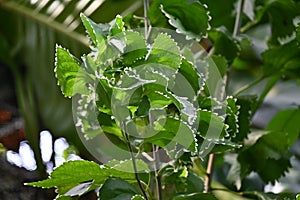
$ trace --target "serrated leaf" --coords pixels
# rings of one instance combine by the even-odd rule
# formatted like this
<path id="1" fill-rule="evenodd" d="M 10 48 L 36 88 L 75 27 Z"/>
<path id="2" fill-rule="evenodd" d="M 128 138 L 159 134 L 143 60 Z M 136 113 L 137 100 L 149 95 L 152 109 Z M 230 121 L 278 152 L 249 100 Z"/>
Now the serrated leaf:
<path id="1" fill-rule="evenodd" d="M 126 34 L 126 46 L 123 54 L 122 55 L 123 58 L 122 61 L 124 65 L 131 65 L 136 61 L 145 57 L 147 53 L 147 48 L 145 39 L 140 33 L 132 31 L 127 31 Z"/>
<path id="2" fill-rule="evenodd" d="M 85 84 L 90 81 L 87 74 L 81 68 L 81 63 L 67 50 L 59 46 L 56 46 L 56 54 L 55 73 L 58 83 L 58 85 L 60 85 L 62 92 L 66 97 L 71 97 L 75 94 L 77 93 L 84 94 L 88 93 L 88 89 L 87 89 Z"/>
<path id="3" fill-rule="evenodd" d="M 287 133 L 285 140 L 286 140 L 288 146 L 291 146 L 297 139 L 299 135 L 300 131 L 300 126 L 296 126 L 295 124 L 299 123 L 300 119 L 300 110 L 298 109 L 294 109 L 296 110 L 285 110 L 280 112 L 275 115 L 266 127 L 265 129 L 267 130 L 274 131 L 280 131 L 286 133 Z"/>
<path id="4" fill-rule="evenodd" d="M 120 161 L 116 160 L 113 160 L 105 164 L 105 166 L 106 166 L 119 171 L 129 173 L 134 173 L 132 160 L 131 159 L 129 160 Z M 149 171 L 149 167 L 148 166 L 144 161 L 139 159 L 135 159 L 137 171 L 138 173 L 147 172 Z"/>
<path id="5" fill-rule="evenodd" d="M 228 126 L 227 131 L 229 135 L 230 138 L 235 138 L 238 133 L 239 128 L 238 125 L 238 118 L 239 108 L 236 104 L 236 99 L 235 99 L 231 97 L 227 97 L 226 101 L 227 101 L 226 111 L 226 115 L 225 122 Z"/>
<path id="6" fill-rule="evenodd" d="M 183 58 L 180 66 L 179 73 L 183 75 L 192 87 L 193 88 L 195 93 L 197 93 L 201 90 L 202 90 L 205 80 L 205 78 L 199 73 L 197 73 L 197 71 L 194 65 L 190 62 Z"/>
<path id="7" fill-rule="evenodd" d="M 118 15 L 115 18 L 115 19 L 113 23 L 110 28 L 109 33 L 110 36 L 114 36 L 119 34 L 125 31 L 124 24 L 122 16 Z"/>
<path id="8" fill-rule="evenodd" d="M 217 200 L 217 199 L 213 194 L 197 193 L 190 193 L 192 194 L 188 194 L 178 195 L 171 199 L 174 200 L 193 200 L 198 199 L 213 200 Z"/>
<path id="9" fill-rule="evenodd" d="M 278 179 L 291 167 L 290 160 L 290 156 L 287 151 L 289 147 L 287 139 L 286 141 L 287 134 L 283 132 L 257 132 L 249 135 L 246 141 L 246 147 L 243 151 L 239 153 L 238 160 L 241 165 L 241 177 L 244 177 L 252 171 L 254 171 L 258 173 L 264 182 L 273 182 Z"/>
<path id="10" fill-rule="evenodd" d="M 135 195 L 130 199 L 133 200 L 145 200 L 145 198 L 143 196 L 139 195 Z"/>
<path id="11" fill-rule="evenodd" d="M 237 100 L 236 104 L 240 107 L 238 115 L 238 133 L 235 138 L 232 138 L 232 141 L 237 142 L 242 142 L 247 136 L 250 132 L 250 124 L 251 120 L 250 119 L 252 114 L 252 110 L 253 110 L 256 103 L 257 96 L 239 96 L 237 99 Z"/>
<path id="12" fill-rule="evenodd" d="M 169 35 L 165 34 L 162 33 L 157 36 L 151 48 L 150 53 L 146 61 L 149 63 L 161 64 L 163 66 L 169 67 L 174 69 L 178 69 L 180 65 L 181 61 L 181 57 L 180 50 L 176 43 Z"/>
<path id="13" fill-rule="evenodd" d="M 74 187 L 64 194 L 64 196 L 75 196 L 79 195 L 79 196 L 83 194 L 89 190 L 93 183 L 93 181 L 91 181 L 89 182 L 81 183 L 78 185 Z"/>
<path id="14" fill-rule="evenodd" d="M 89 191 L 101 186 L 108 178 L 112 176 L 131 180 L 135 180 L 133 173 L 125 173 L 116 169 L 104 166 L 100 166 L 94 162 L 83 160 L 78 160 L 74 161 L 70 161 L 66 162 L 62 165 L 54 169 L 54 170 L 50 175 L 48 179 L 36 182 L 26 183 L 27 185 L 45 188 L 50 188 L 55 187 L 58 189 L 57 192 L 60 195 L 66 195 L 69 191 L 71 195 L 76 193 L 71 190 L 80 189 L 82 183 L 88 183 L 93 181 L 93 184 L 88 188 L 85 192 Z M 84 192 L 79 190 L 75 190 L 78 192 Z"/>
<path id="15" fill-rule="evenodd" d="M 145 139 L 145 143 L 153 143 L 164 148 L 165 147 L 172 144 L 172 143 L 176 143 L 180 144 L 184 148 L 188 149 L 194 152 L 196 151 L 195 136 L 194 130 L 188 125 L 184 122 L 178 119 L 172 118 L 160 118 L 160 119 L 154 122 L 154 127 L 150 129 L 146 130 L 148 131 L 147 135 L 153 136 Z"/>
<path id="16" fill-rule="evenodd" d="M 95 180 L 95 183 L 100 184 L 104 183 L 105 179 L 109 176 L 107 169 L 102 168 L 96 163 L 89 161 L 81 160 L 77 160 L 73 161 L 66 162 L 62 165 L 56 168 L 50 175 L 49 179 L 41 181 L 29 183 L 25 184 L 27 185 L 45 188 L 49 188 L 56 187 L 58 188 L 58 194 L 64 195 L 68 191 L 76 186 L 81 183 L 84 182 Z"/>
<path id="17" fill-rule="evenodd" d="M 200 136 L 197 137 L 198 142 L 199 152 L 199 156 L 204 157 L 209 153 L 222 153 L 228 151 L 228 150 L 237 149 L 241 147 L 241 145 L 235 143 L 225 139 L 208 139 L 204 137 Z"/>
<path id="18" fill-rule="evenodd" d="M 278 44 L 278 40 L 281 38 L 288 37 L 286 36 L 291 36 L 294 31 L 295 31 L 295 27 L 293 23 L 294 18 L 298 15 L 300 14 L 299 9 L 297 9 L 297 7 L 296 2 L 292 1 L 280 0 L 276 0 L 272 1 L 265 1 L 265 5 L 262 6 L 258 11 L 255 19 L 255 23 L 259 23 L 264 21 L 265 17 L 268 17 L 271 25 L 271 29 L 272 35 L 270 39 L 270 42 L 274 44 Z"/>
<path id="19" fill-rule="evenodd" d="M 236 0 L 227 0 L 225 4 L 223 0 L 212 0 L 214 1 L 208 0 L 200 0 L 201 3 L 207 5 L 208 8 L 210 13 L 208 14 L 211 16 L 211 20 L 210 23 L 212 27 L 216 28 L 221 26 L 225 26 L 228 30 L 233 30 L 235 19 L 236 14 L 232 12 L 235 10 L 236 2 Z"/>
<path id="20" fill-rule="evenodd" d="M 264 61 L 263 71 L 266 76 L 269 76 L 275 74 L 286 75 L 290 75 L 298 77 L 296 72 L 300 71 L 300 62 L 299 58 L 300 54 L 300 50 L 298 46 L 297 45 L 295 40 L 294 40 L 290 42 L 280 46 L 277 46 L 266 51 L 262 54 Z M 282 52 L 287 52 L 283 54 Z"/>
<path id="21" fill-rule="evenodd" d="M 223 118 L 212 112 L 207 110 L 199 110 L 198 113 L 199 124 L 199 128 L 198 131 L 200 135 L 206 138 L 214 139 L 218 139 L 225 136 L 225 129 L 224 118 Z"/>
<path id="22" fill-rule="evenodd" d="M 121 199 L 124 200 L 131 200 L 134 195 L 139 194 L 139 193 L 135 187 L 127 182 L 123 180 L 117 179 L 116 180 L 112 179 L 108 179 L 108 181 L 107 179 L 101 188 L 100 187 L 99 193 L 99 197 L 100 199 L 111 200 Z"/>
<path id="23" fill-rule="evenodd" d="M 212 40 L 214 48 L 214 54 L 217 55 L 221 55 L 225 57 L 228 60 L 229 64 L 235 59 L 239 52 L 239 47 L 235 40 L 231 37 L 227 30 L 223 27 L 220 28 L 211 30 L 208 34 L 209 38 Z"/>
<path id="24" fill-rule="evenodd" d="M 83 23 L 85 27 L 87 32 L 91 39 L 94 45 L 96 46 L 104 42 L 105 39 L 108 34 L 109 29 L 109 25 L 107 24 L 97 24 L 93 21 L 87 17 L 82 13 L 81 12 L 80 16 Z"/>
<path id="25" fill-rule="evenodd" d="M 169 165 L 160 170 L 161 177 L 164 189 L 165 187 L 169 191 L 165 191 L 167 196 L 172 196 L 178 194 L 178 193 L 182 194 L 182 193 L 186 194 L 199 192 L 203 192 L 204 190 L 204 182 L 202 178 L 198 176 L 188 169 L 186 165 L 175 166 Z M 176 190 L 172 190 L 173 187 Z"/>
<path id="26" fill-rule="evenodd" d="M 171 26 L 175 27 L 178 32 L 186 35 L 188 39 L 199 39 L 206 35 L 207 30 L 209 27 L 209 16 L 207 15 L 207 11 L 205 7 L 198 1 L 173 0 L 166 1 L 160 0 L 155 0 L 152 4 L 148 12 L 148 16 L 153 26 L 158 26 L 167 27 L 169 22 Z M 199 24 L 196 27 L 195 24 Z M 167 23 L 167 19 L 169 20 Z"/>

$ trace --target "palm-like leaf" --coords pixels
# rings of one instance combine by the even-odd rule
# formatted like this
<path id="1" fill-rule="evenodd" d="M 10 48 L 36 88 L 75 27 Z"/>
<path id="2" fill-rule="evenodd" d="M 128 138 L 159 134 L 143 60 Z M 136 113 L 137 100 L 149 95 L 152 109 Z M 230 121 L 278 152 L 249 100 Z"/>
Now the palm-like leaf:
<path id="1" fill-rule="evenodd" d="M 36 0 L 2 0 L 0 3 L 0 35 L 6 45 L 0 45 L 0 52 L 7 52 L 7 56 L 0 57 L 0 62 L 5 64 L 11 68 L 15 78 L 16 88 L 19 105 L 22 115 L 25 121 L 27 137 L 34 151 L 38 166 L 42 168 L 42 162 L 39 147 L 39 132 L 41 129 L 40 122 L 56 136 L 63 136 L 79 147 L 80 142 L 78 137 L 74 137 L 75 131 L 72 116 L 70 101 L 64 99 L 61 95 L 56 83 L 53 72 L 54 64 L 54 55 L 55 43 L 59 43 L 70 49 L 75 55 L 82 54 L 84 50 L 88 47 L 88 42 L 80 22 L 79 15 L 81 12 L 99 22 L 108 22 L 114 18 L 117 13 L 121 13 L 124 15 L 129 12 L 133 12 L 141 7 L 141 1 L 133 0 Z M 23 74 L 19 66 L 26 66 L 26 74 Z"/>

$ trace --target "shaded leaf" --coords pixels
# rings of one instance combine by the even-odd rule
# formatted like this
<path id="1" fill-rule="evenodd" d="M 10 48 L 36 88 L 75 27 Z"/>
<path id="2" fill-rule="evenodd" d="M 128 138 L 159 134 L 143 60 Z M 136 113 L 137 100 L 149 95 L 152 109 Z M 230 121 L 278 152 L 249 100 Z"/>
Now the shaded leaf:
<path id="1" fill-rule="evenodd" d="M 100 199 L 111 200 L 121 199 L 124 200 L 131 200 L 133 196 L 134 196 L 139 193 L 135 187 L 127 182 L 123 180 L 117 179 L 116 180 L 112 179 L 109 179 L 105 181 L 105 182 L 101 187 L 99 191 L 99 197 Z"/>
<path id="2" fill-rule="evenodd" d="M 257 12 L 255 19 L 255 23 L 263 22 L 266 17 L 268 17 L 271 25 L 271 29 L 272 35 L 270 39 L 270 42 L 274 44 L 278 44 L 278 40 L 292 35 L 292 34 L 295 30 L 295 25 L 294 27 L 293 21 L 296 16 L 300 14 L 300 10 L 296 8 L 298 7 L 294 1 L 279 0 L 276 0 L 272 1 L 264 1 L 265 3 Z"/>
<path id="3" fill-rule="evenodd" d="M 205 36 L 207 31 L 209 27 L 209 17 L 206 9 L 199 1 L 173 0 L 166 1 L 160 0 L 155 0 L 152 4 L 148 12 L 148 16 L 150 19 L 152 25 L 155 26 L 168 27 L 167 19 L 171 26 L 175 27 L 178 32 L 186 35 L 188 39 L 201 39 L 201 37 Z M 194 25 L 197 24 L 197 26 Z"/>
<path id="4" fill-rule="evenodd" d="M 235 9 L 235 5 L 237 1 L 238 0 L 227 0 L 225 4 L 223 0 L 212 0 L 214 1 L 208 0 L 200 0 L 201 3 L 207 5 L 208 9 L 210 13 L 211 19 L 210 23 L 213 28 L 217 28 L 221 26 L 225 26 L 228 30 L 233 30 L 235 19 L 236 14 L 232 11 Z"/>
<path id="5" fill-rule="evenodd" d="M 300 54 L 300 50 L 298 46 L 297 45 L 295 40 L 280 46 L 277 46 L 266 51 L 262 54 L 264 61 L 263 71 L 266 76 L 272 75 L 273 74 L 288 75 L 299 78 L 298 73 L 296 73 L 300 71 L 300 62 L 299 58 Z M 281 53 L 284 52 L 286 53 Z"/>
<path id="6" fill-rule="evenodd" d="M 228 61 L 230 63 L 235 59 L 239 52 L 239 47 L 237 43 L 230 35 L 227 30 L 223 27 L 220 28 L 211 30 L 208 34 L 209 38 L 212 40 L 214 48 L 214 54 L 217 55 L 221 55 L 225 57 Z"/>
<path id="7" fill-rule="evenodd" d="M 285 140 L 286 140 L 288 146 L 291 146 L 297 139 L 299 135 L 300 131 L 300 126 L 295 125 L 300 121 L 300 112 L 299 108 L 294 110 L 285 110 L 280 112 L 275 115 L 266 127 L 265 129 L 267 130 L 274 131 L 278 131 L 282 132 L 287 133 Z"/>
<path id="8" fill-rule="evenodd" d="M 290 160 L 290 156 L 287 151 L 289 147 L 288 141 L 286 140 L 287 134 L 283 132 L 257 132 L 249 135 L 247 140 L 245 149 L 239 153 L 238 160 L 241 165 L 241 177 L 244 177 L 252 171 L 254 171 L 258 173 L 264 182 L 273 182 L 278 179 L 291 167 Z"/>
<path id="9" fill-rule="evenodd" d="M 232 138 L 232 141 L 237 142 L 242 142 L 247 136 L 250 132 L 250 127 L 252 111 L 254 109 L 256 102 L 256 96 L 239 96 L 236 103 L 239 107 L 238 120 L 238 133 L 235 138 Z"/>

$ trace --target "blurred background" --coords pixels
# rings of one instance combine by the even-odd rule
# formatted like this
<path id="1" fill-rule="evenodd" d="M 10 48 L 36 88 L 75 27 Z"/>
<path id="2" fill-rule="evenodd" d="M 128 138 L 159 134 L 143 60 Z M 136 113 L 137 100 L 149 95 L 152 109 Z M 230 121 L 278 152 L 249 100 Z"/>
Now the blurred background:
<path id="1" fill-rule="evenodd" d="M 92 160 L 93 159 L 83 146 L 77 134 L 73 121 L 71 100 L 63 97 L 55 79 L 54 70 L 55 45 L 58 44 L 70 50 L 74 56 L 78 57 L 88 51 L 88 39 L 85 35 L 84 28 L 79 17 L 81 12 L 98 22 L 109 22 L 118 14 L 124 16 L 132 12 L 143 13 L 142 1 L 129 0 L 21 0 L 2 0 L 0 4 L 0 143 L 1 147 L 0 176 L 0 199 L 53 199 L 52 191 L 47 192 L 28 187 L 24 187 L 22 183 L 41 179 L 47 177 L 47 173 L 60 164 L 65 160 L 83 158 Z"/>

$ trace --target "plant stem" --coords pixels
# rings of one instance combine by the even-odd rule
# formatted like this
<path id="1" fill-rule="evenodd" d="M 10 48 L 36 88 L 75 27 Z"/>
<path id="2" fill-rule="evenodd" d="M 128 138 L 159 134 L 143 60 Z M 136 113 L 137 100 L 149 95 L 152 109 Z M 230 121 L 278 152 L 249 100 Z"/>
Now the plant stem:
<path id="1" fill-rule="evenodd" d="M 260 106 L 263 102 L 266 96 L 274 86 L 280 78 L 280 75 L 276 75 L 269 77 L 269 79 L 266 85 L 259 98 L 257 103 L 256 103 L 255 107 L 252 112 L 252 117 L 253 117 L 256 111 Z"/>
<path id="2" fill-rule="evenodd" d="M 146 193 L 143 187 L 140 178 L 139 180 L 138 172 L 136 164 L 135 156 L 134 156 L 132 147 L 130 143 L 129 136 L 128 136 L 125 123 L 123 121 L 123 130 L 125 130 L 121 132 L 123 132 L 123 135 L 126 141 L 130 154 L 132 160 L 133 168 L 136 180 L 141 191 L 145 199 L 148 200 L 147 194 Z"/>
<path id="3" fill-rule="evenodd" d="M 205 187 L 205 192 L 207 193 L 211 191 L 211 182 L 213 170 L 215 156 L 214 154 L 210 154 L 209 156 L 207 170 L 206 168 Z M 239 0 L 239 3 L 237 7 L 237 13 L 234 28 L 232 37 L 233 36 L 235 39 L 239 33 L 241 24 L 241 19 L 243 11 L 244 4 L 244 0 Z M 227 69 L 227 73 L 223 76 L 223 87 L 221 93 L 221 101 L 225 100 L 226 98 L 226 90 L 228 83 L 228 77 L 230 73 L 231 67 Z"/>
<path id="4" fill-rule="evenodd" d="M 239 0 L 237 8 L 237 14 L 235 22 L 235 24 L 233 32 L 233 36 L 234 38 L 239 34 L 240 30 L 241 23 L 243 11 L 244 4 L 244 0 Z"/>
<path id="5" fill-rule="evenodd" d="M 157 200 L 162 200 L 161 181 L 160 177 L 158 173 L 159 165 L 159 158 L 158 149 L 159 147 L 155 145 L 152 145 L 153 149 L 154 166 L 155 179 L 156 183 L 156 188 Z"/>
<path id="6" fill-rule="evenodd" d="M 147 12 L 149 8 L 149 0 L 144 0 L 144 16 L 145 26 L 144 24 L 145 32 L 145 37 L 147 41 L 149 34 L 149 32 L 151 27 L 150 26 L 150 22 L 147 16 Z"/>
<path id="7" fill-rule="evenodd" d="M 242 87 L 236 91 L 233 95 L 233 97 L 236 97 L 241 93 L 245 91 L 250 88 L 259 83 L 263 80 L 264 80 L 264 78 L 266 77 L 262 76 L 260 77 L 254 81 Z"/>
<path id="8" fill-rule="evenodd" d="M 205 187 L 205 191 L 203 192 L 208 193 L 211 191 L 211 181 L 212 177 L 213 169 L 215 154 L 210 154 L 209 156 L 207 169 L 206 172 Z"/>

